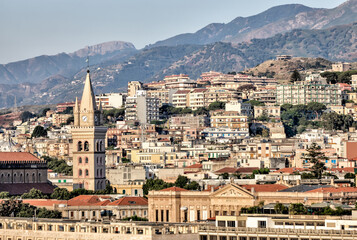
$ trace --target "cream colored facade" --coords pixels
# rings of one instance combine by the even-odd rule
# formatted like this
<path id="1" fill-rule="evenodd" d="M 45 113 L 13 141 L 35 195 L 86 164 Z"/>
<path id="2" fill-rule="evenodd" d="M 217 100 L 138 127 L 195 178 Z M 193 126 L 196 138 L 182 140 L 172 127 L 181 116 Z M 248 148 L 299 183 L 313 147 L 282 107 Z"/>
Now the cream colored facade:
<path id="1" fill-rule="evenodd" d="M 211 127 L 215 128 L 228 127 L 226 128 L 236 129 L 244 131 L 249 129 L 248 119 L 247 116 L 239 115 L 237 115 L 237 112 L 214 112 L 211 116 Z"/>
<path id="2" fill-rule="evenodd" d="M 71 130 L 73 142 L 73 189 L 82 188 L 94 191 L 104 189 L 106 184 L 105 169 L 105 139 L 107 128 L 99 126 L 102 124 L 102 110 L 96 108 L 95 99 L 89 73 L 88 70 L 80 106 L 77 99 L 74 110 L 74 125 Z"/>
<path id="3" fill-rule="evenodd" d="M 265 204 L 281 202 L 286 203 L 299 203 L 312 204 L 323 200 L 323 193 L 285 192 L 259 192 L 249 191 L 235 184 L 231 183 L 214 192 L 208 191 L 190 191 L 171 188 L 167 190 L 155 191 L 150 191 L 148 196 L 149 204 L 149 221 L 158 222 L 194 222 L 204 220 L 221 215 L 228 215 L 235 216 L 239 215 L 240 209 L 243 207 L 257 206 L 260 201 L 264 201 Z"/>
<path id="4" fill-rule="evenodd" d="M 137 81 L 132 81 L 128 83 L 128 97 L 133 97 L 135 96 L 137 91 L 142 89 L 143 87 L 141 82 Z"/>
<path id="5" fill-rule="evenodd" d="M 112 222 L 104 223 L 96 222 L 68 221 L 49 219 L 34 219 L 36 220 L 21 218 L 0 218 L 0 240 L 72 240 L 76 239 L 91 240 L 111 240 L 115 239 L 128 240 L 164 240 L 168 239 L 175 240 L 198 240 L 198 229 L 197 225 L 187 224 L 155 224 L 127 222 Z"/>

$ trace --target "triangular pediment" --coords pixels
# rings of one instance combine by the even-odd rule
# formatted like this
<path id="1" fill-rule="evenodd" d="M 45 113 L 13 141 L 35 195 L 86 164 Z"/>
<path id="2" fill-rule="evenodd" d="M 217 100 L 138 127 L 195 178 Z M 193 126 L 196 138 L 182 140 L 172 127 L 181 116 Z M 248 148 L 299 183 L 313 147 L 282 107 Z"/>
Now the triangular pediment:
<path id="1" fill-rule="evenodd" d="M 235 184 L 231 183 L 216 191 L 211 194 L 211 197 L 223 197 L 242 198 L 250 198 L 254 199 L 254 195 L 249 191 Z"/>

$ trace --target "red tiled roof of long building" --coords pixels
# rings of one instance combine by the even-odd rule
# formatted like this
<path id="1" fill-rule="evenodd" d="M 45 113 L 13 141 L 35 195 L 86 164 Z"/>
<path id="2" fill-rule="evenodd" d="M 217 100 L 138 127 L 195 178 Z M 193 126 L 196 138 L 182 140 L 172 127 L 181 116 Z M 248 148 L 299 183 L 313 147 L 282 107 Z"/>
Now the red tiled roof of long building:
<path id="1" fill-rule="evenodd" d="M 104 201 L 99 198 L 101 197 L 94 195 L 81 195 L 79 196 L 78 196 L 69 200 L 68 201 L 68 206 L 74 206 L 91 205 L 104 205 L 102 204 L 108 200 L 106 200 Z M 107 202 L 108 203 L 111 201 Z"/>
<path id="2" fill-rule="evenodd" d="M 131 205 L 129 206 L 136 205 L 148 205 L 148 200 L 142 197 L 124 197 L 115 201 L 108 204 L 108 205 L 112 206 L 113 205 Z"/>
<path id="3" fill-rule="evenodd" d="M 275 192 L 286 189 L 289 187 L 279 184 L 261 184 L 263 185 L 258 184 L 255 184 L 251 185 L 242 185 L 240 186 L 250 191 L 254 188 L 254 191 L 257 192 Z"/>
<path id="4" fill-rule="evenodd" d="M 22 201 L 23 203 L 27 203 L 33 206 L 40 207 L 50 206 L 62 204 L 67 204 L 67 200 L 48 199 L 47 199 L 23 199 Z"/>
<path id="5" fill-rule="evenodd" d="M 216 171 L 215 172 L 216 174 L 229 173 L 235 173 L 239 170 L 237 168 L 229 167 L 225 167 Z"/>
<path id="6" fill-rule="evenodd" d="M 355 187 L 329 187 L 325 188 L 320 188 L 308 191 L 306 191 L 311 193 L 316 192 L 327 192 L 325 193 L 329 192 L 331 193 L 342 192 L 357 192 L 357 188 Z"/>
<path id="7" fill-rule="evenodd" d="M 30 153 L 26 152 L 0 152 L 0 162 L 45 162 L 45 161 L 38 158 Z"/>
<path id="8" fill-rule="evenodd" d="M 170 187 L 165 189 L 159 190 L 162 191 L 176 191 L 174 192 L 183 191 L 187 191 L 189 190 L 177 187 Z"/>
<path id="9" fill-rule="evenodd" d="M 202 168 L 202 164 L 196 163 L 198 164 L 195 164 L 185 167 L 185 169 L 198 168 Z"/>

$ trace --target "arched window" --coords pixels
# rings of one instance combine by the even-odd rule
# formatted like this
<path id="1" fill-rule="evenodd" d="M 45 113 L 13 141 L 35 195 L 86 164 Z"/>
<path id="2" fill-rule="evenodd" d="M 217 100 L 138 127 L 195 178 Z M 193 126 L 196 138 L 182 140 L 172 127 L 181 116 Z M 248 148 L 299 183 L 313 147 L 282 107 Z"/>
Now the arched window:
<path id="1" fill-rule="evenodd" d="M 102 177 L 102 169 L 100 169 L 100 177 Z"/>
<path id="2" fill-rule="evenodd" d="M 17 178 L 16 180 L 17 174 L 15 172 L 13 175 L 13 182 L 16 183 L 17 183 Z"/>
<path id="3" fill-rule="evenodd" d="M 79 172 L 79 176 L 82 176 L 82 170 L 80 168 Z"/>
<path id="4" fill-rule="evenodd" d="M 97 178 L 99 175 L 99 169 L 97 169 Z"/>
<path id="5" fill-rule="evenodd" d="M 4 174 L 1 174 L 1 177 L 0 182 L 3 183 L 4 183 Z"/>
<path id="6" fill-rule="evenodd" d="M 98 140 L 96 143 L 96 151 L 100 151 L 100 148 Z"/>
<path id="7" fill-rule="evenodd" d="M 102 157 L 100 157 L 100 165 L 102 165 Z"/>
<path id="8" fill-rule="evenodd" d="M 104 142 L 100 141 L 100 151 L 103 151 L 103 143 Z"/>
<path id="9" fill-rule="evenodd" d="M 26 173 L 26 183 L 29 183 L 29 173 Z"/>
<path id="10" fill-rule="evenodd" d="M 9 173 L 7 177 L 8 177 L 8 183 L 12 182 L 11 181 L 11 175 Z"/>
<path id="11" fill-rule="evenodd" d="M 82 143 L 80 140 L 77 145 L 77 149 L 78 151 L 82 151 L 83 147 L 82 149 Z"/>
<path id="12" fill-rule="evenodd" d="M 122 193 L 125 194 L 126 192 L 126 190 L 123 190 Z"/>
<path id="13" fill-rule="evenodd" d="M 38 173 L 38 182 L 41 182 L 41 173 Z"/>
<path id="14" fill-rule="evenodd" d="M 82 159 L 83 158 L 79 157 L 78 162 L 80 165 L 82 163 Z"/>
<path id="15" fill-rule="evenodd" d="M 85 175 L 88 176 L 89 176 L 89 172 L 87 168 L 85 171 Z"/>
<path id="16" fill-rule="evenodd" d="M 21 172 L 20 177 L 20 182 L 23 183 L 24 182 L 23 175 Z"/>
<path id="17" fill-rule="evenodd" d="M 33 173 L 32 176 L 32 182 L 35 183 L 35 173 Z"/>
<path id="18" fill-rule="evenodd" d="M 85 163 L 88 163 L 89 161 L 87 156 L 85 159 Z"/>
<path id="19" fill-rule="evenodd" d="M 88 141 L 85 141 L 84 146 L 84 151 L 89 151 L 89 145 Z"/>

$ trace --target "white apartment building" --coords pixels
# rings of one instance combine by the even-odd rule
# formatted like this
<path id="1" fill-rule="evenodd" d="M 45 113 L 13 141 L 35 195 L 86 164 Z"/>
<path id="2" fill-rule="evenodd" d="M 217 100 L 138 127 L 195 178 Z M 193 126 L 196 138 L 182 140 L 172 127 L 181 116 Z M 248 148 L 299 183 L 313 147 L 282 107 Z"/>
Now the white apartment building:
<path id="1" fill-rule="evenodd" d="M 98 95 L 95 96 L 96 100 L 96 104 L 99 108 L 99 103 L 100 101 L 103 109 L 117 108 L 121 108 L 123 107 L 125 102 L 126 94 L 120 93 L 107 93 Z"/>

